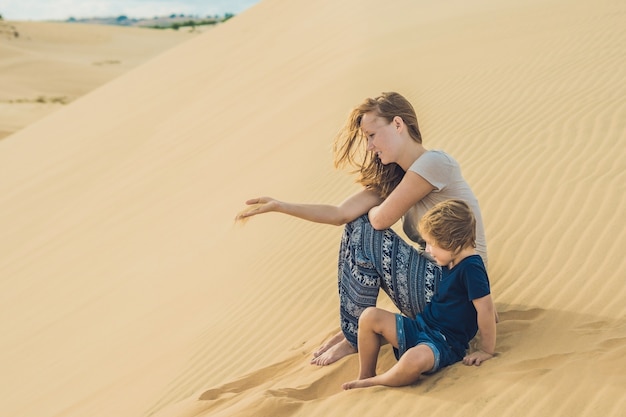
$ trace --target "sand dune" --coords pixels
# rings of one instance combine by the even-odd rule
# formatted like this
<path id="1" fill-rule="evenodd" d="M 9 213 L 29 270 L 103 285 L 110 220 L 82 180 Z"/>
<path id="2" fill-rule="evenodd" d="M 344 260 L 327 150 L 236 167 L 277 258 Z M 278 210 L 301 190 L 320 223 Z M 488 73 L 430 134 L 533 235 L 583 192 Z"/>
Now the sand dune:
<path id="1" fill-rule="evenodd" d="M 0 138 L 5 137 L 53 112 L 68 103 L 155 56 L 160 53 L 196 35 L 187 31 L 145 30 L 112 26 L 46 22 L 31 22 L 27 21 L 9 22 L 0 21 L 0 54 L 3 58 L 0 64 Z"/>
<path id="2" fill-rule="evenodd" d="M 626 137 L 623 2 L 579 0 L 427 3 L 398 0 L 383 2 L 266 0 L 212 31 L 173 48 L 0 142 L 0 301 L 1 361 L 2 415 L 37 416 L 378 416 L 383 415 L 622 416 L 626 407 L 626 291 L 624 284 Z M 499 314 L 497 357 L 480 367 L 452 366 L 410 387 L 341 391 L 341 383 L 355 377 L 359 364 L 355 355 L 323 369 L 308 365 L 311 352 L 337 330 L 336 251 L 341 229 L 268 214 L 238 226 L 232 220 L 247 198 L 264 194 L 295 201 L 338 203 L 355 188 L 352 177 L 332 169 L 331 139 L 352 106 L 366 96 L 394 90 L 404 93 L 416 106 L 426 148 L 447 150 L 460 162 L 483 207 L 490 253 L 490 277 Z M 393 364 L 393 353 L 385 348 L 380 368 Z"/>

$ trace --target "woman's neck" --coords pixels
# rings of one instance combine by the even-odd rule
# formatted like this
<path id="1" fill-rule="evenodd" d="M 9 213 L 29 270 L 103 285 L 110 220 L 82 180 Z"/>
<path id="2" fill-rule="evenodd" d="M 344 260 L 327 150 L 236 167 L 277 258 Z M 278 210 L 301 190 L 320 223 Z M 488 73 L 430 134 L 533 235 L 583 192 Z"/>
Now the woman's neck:
<path id="1" fill-rule="evenodd" d="M 403 154 L 402 158 L 398 161 L 398 165 L 406 172 L 415 161 L 422 155 L 427 151 L 422 144 L 412 141 L 412 143 L 408 146 Z"/>

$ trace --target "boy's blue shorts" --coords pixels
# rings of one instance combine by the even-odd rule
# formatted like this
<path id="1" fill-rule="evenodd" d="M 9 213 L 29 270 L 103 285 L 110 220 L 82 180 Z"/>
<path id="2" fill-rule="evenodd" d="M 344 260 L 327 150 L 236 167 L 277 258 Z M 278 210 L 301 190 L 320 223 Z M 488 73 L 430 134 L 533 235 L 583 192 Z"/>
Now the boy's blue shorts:
<path id="1" fill-rule="evenodd" d="M 430 374 L 434 373 L 440 369 L 462 360 L 463 357 L 454 351 L 447 342 L 445 336 L 438 331 L 427 326 L 422 317 L 418 314 L 415 319 L 411 319 L 400 314 L 396 314 L 396 327 L 398 343 L 398 348 L 394 348 L 394 354 L 398 360 L 405 352 L 411 348 L 421 344 L 428 346 L 433 352 L 435 359 L 433 368 L 425 373 Z"/>

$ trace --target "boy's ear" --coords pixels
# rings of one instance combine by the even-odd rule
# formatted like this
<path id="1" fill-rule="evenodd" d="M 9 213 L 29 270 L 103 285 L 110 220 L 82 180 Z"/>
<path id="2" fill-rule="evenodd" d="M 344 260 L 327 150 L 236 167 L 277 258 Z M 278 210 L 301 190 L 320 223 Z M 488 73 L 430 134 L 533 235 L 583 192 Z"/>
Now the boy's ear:
<path id="1" fill-rule="evenodd" d="M 458 255 L 465 247 L 466 246 L 459 246 L 452 251 L 452 252 L 454 255 Z"/>

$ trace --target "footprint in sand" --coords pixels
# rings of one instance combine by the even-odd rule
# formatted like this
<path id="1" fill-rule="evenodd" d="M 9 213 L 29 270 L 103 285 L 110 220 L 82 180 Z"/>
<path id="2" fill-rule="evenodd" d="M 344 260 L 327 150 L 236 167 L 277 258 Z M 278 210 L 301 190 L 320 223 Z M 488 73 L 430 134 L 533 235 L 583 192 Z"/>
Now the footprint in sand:
<path id="1" fill-rule="evenodd" d="M 214 389 L 210 389 L 202 393 L 199 399 L 205 401 L 211 401 L 219 399 L 226 399 L 231 398 L 244 391 L 246 389 L 231 389 L 218 388 Z"/>
<path id="2" fill-rule="evenodd" d="M 540 317 L 545 314 L 545 310 L 537 308 L 534 308 L 526 310 L 515 310 L 501 311 L 499 312 L 500 322 L 513 321 L 513 320 L 520 321 L 529 321 L 534 320 Z"/>
<path id="3" fill-rule="evenodd" d="M 497 326 L 498 331 L 497 342 L 497 351 L 500 353 L 506 353 L 515 347 L 518 343 L 524 332 L 529 329 L 532 325 L 545 316 L 546 310 L 535 308 L 525 310 L 516 310 L 500 311 L 499 316 L 500 320 Z"/>
<path id="4" fill-rule="evenodd" d="M 542 376 L 552 371 L 557 368 L 560 368 L 563 364 L 572 359 L 572 354 L 568 353 L 556 354 L 548 355 L 544 357 L 522 360 L 510 365 L 500 368 L 504 371 L 510 371 L 523 373 L 528 376 Z"/>

